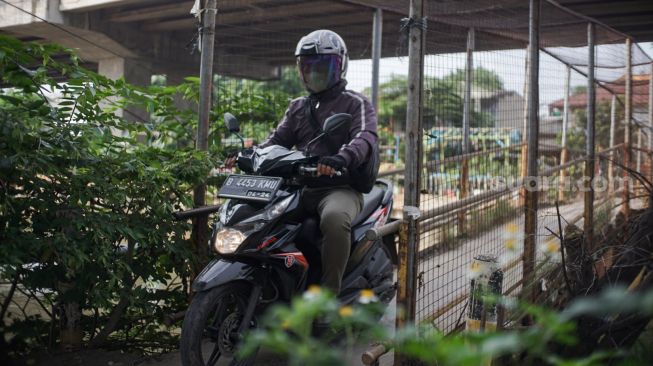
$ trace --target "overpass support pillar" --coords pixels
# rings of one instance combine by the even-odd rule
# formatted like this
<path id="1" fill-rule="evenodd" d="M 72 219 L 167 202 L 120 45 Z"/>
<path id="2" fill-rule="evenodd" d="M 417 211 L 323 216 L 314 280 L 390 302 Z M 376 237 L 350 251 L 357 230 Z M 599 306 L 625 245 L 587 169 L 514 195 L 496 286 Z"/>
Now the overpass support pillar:
<path id="1" fill-rule="evenodd" d="M 110 79 L 115 80 L 120 78 L 124 78 L 126 82 L 138 86 L 149 86 L 151 83 L 152 70 L 150 64 L 137 59 L 117 57 L 111 58 L 100 59 L 98 63 L 98 73 Z M 128 120 L 144 122 L 142 121 L 148 121 L 149 117 L 145 110 L 132 107 L 125 110 L 117 110 L 116 114 Z"/>

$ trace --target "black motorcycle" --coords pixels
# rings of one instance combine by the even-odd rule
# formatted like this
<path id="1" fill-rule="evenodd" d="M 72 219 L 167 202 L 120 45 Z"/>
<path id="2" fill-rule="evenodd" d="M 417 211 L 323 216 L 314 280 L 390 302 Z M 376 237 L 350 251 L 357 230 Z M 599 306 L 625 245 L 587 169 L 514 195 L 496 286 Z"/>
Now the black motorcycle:
<path id="1" fill-rule="evenodd" d="M 209 244 L 216 256 L 197 277 L 191 287 L 196 293 L 184 319 L 181 337 L 181 363 L 186 366 L 215 365 L 222 356 L 232 358 L 231 365 L 250 365 L 254 358 L 238 359 L 235 354 L 244 333 L 256 327 L 259 318 L 272 303 L 289 302 L 293 297 L 305 291 L 310 284 L 318 283 L 321 276 L 320 246 L 321 236 L 318 217 L 305 217 L 301 210 L 300 197 L 304 187 L 345 178 L 341 171 L 338 177 L 316 177 L 317 158 L 304 151 L 289 150 L 279 145 L 265 148 L 240 152 L 237 159 L 238 167 L 248 175 L 228 175 L 218 194 L 227 199 L 222 206 L 212 206 L 176 213 L 177 219 L 184 219 L 199 214 L 218 212 Z M 396 287 L 393 276 L 397 256 L 393 236 L 372 242 L 365 238 L 366 231 L 386 223 L 393 206 L 392 183 L 379 179 L 371 192 L 364 195 L 363 209 L 352 223 L 352 248 L 338 298 L 343 305 L 355 301 L 362 289 L 372 289 L 379 300 L 387 305 L 395 295 Z M 336 114 L 325 121 L 323 132 L 315 140 L 327 137 L 340 128 L 347 128 L 352 118 L 347 114 Z M 240 138 L 238 121 L 231 114 L 225 114 L 225 121 L 229 130 Z"/>

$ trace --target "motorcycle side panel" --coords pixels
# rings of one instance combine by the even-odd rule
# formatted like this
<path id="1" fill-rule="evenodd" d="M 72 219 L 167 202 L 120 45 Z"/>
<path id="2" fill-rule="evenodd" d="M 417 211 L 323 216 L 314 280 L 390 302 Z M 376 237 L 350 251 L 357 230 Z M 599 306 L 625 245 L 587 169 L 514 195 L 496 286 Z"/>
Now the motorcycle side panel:
<path id="1" fill-rule="evenodd" d="M 206 266 L 202 272 L 197 276 L 192 285 L 192 289 L 197 292 L 205 291 L 235 280 L 244 280 L 250 282 L 255 282 L 259 276 L 258 270 L 254 267 L 245 263 L 235 262 L 231 262 L 221 259 L 219 260 L 214 260 Z"/>
<path id="2" fill-rule="evenodd" d="M 366 253 L 358 265 L 352 268 L 351 272 L 345 275 L 343 279 L 341 292 L 338 297 L 341 302 L 345 303 L 349 303 L 355 300 L 358 296 L 360 290 L 367 289 L 372 289 L 382 302 L 387 303 L 394 297 L 395 291 L 393 278 L 394 274 L 393 266 L 391 260 L 383 249 L 380 242 L 376 242 Z"/>

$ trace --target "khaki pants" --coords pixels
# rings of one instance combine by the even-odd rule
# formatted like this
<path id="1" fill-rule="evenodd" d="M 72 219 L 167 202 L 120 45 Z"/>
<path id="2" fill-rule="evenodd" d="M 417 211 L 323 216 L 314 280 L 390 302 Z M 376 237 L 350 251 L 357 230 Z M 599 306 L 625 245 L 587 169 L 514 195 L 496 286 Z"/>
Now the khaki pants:
<path id="1" fill-rule="evenodd" d="M 342 280 L 349 256 L 351 245 L 351 224 L 354 218 L 361 212 L 363 204 L 363 197 L 361 193 L 348 186 L 324 188 L 309 188 L 305 189 L 302 197 L 303 207 L 307 213 L 320 215 L 320 227 L 323 237 L 321 256 L 322 260 L 322 273 L 321 284 L 335 294 L 339 294 Z"/>

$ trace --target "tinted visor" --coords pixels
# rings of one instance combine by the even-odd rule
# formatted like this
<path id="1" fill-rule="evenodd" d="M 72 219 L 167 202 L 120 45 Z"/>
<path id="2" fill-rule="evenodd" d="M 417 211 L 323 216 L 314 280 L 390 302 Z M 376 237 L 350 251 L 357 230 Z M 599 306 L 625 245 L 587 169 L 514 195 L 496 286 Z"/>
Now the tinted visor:
<path id="1" fill-rule="evenodd" d="M 341 66 L 341 59 L 338 55 L 330 54 L 319 54 L 317 55 L 306 55 L 298 56 L 297 60 L 300 76 L 306 87 L 310 92 L 317 93 L 327 89 L 332 86 L 340 80 Z"/>

